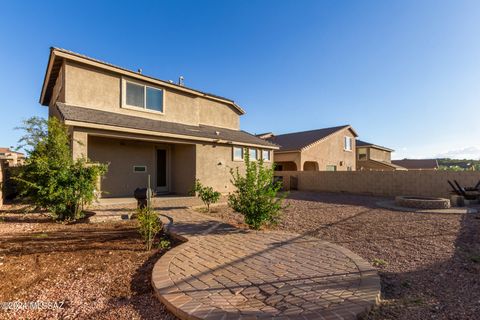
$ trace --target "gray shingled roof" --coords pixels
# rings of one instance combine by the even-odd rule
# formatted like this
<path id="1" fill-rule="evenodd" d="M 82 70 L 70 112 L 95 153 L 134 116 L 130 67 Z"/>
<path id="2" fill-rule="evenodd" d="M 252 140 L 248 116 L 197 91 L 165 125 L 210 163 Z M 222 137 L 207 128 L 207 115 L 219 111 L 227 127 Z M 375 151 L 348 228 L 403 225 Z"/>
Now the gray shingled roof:
<path id="1" fill-rule="evenodd" d="M 280 151 L 295 151 L 300 150 L 340 130 L 350 127 L 349 125 L 340 126 L 320 129 L 307 131 L 284 134 L 280 135 L 276 135 L 272 137 L 267 139 L 269 141 L 280 146 Z"/>
<path id="2" fill-rule="evenodd" d="M 98 110 L 68 105 L 63 103 L 57 103 L 57 107 L 64 121 L 65 120 L 76 121 L 96 124 L 113 126 L 121 128 L 126 128 L 181 135 L 212 139 L 218 139 L 246 144 L 259 145 L 269 147 L 276 147 L 275 145 L 244 131 L 227 129 L 223 128 L 204 125 L 195 126 L 156 120 Z"/>

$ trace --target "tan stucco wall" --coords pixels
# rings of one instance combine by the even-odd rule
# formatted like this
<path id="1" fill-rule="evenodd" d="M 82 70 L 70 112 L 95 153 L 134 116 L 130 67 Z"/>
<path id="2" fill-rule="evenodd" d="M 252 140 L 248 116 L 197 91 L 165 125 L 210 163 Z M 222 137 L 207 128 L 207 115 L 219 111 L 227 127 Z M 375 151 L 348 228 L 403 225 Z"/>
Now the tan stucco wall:
<path id="1" fill-rule="evenodd" d="M 235 129 L 240 129 L 240 118 L 232 108 L 233 107 L 227 106 L 219 102 L 213 101 L 200 97 L 196 99 L 198 105 L 199 113 L 199 123 L 212 126 L 223 127 Z"/>
<path id="2" fill-rule="evenodd" d="M 292 163 L 296 164 L 296 170 L 301 170 L 302 166 L 301 159 L 301 154 L 300 152 L 278 153 L 274 151 L 274 162 L 279 164 L 283 166 L 283 170 L 293 170 L 294 167 Z"/>
<path id="3" fill-rule="evenodd" d="M 333 134 L 332 135 L 301 152 L 295 152 L 283 153 L 275 152 L 274 159 L 276 163 L 291 161 L 297 163 L 297 171 L 302 171 L 304 167 L 305 162 L 310 161 L 317 162 L 319 171 L 325 171 L 328 164 L 329 165 L 337 165 L 337 171 L 346 171 L 349 166 L 352 170 L 356 170 L 355 161 L 355 135 L 347 128 Z M 344 137 L 348 136 L 352 138 L 352 151 L 344 151 Z"/>
<path id="4" fill-rule="evenodd" d="M 194 184 L 196 173 L 196 168 L 195 164 L 196 158 L 196 145 L 176 144 L 171 146 L 171 192 L 182 195 L 187 195 L 192 189 Z"/>
<path id="5" fill-rule="evenodd" d="M 196 157 L 197 161 L 196 166 L 197 178 L 205 185 L 211 186 L 216 190 L 222 193 L 227 193 L 233 191 L 233 187 L 230 182 L 231 177 L 230 172 L 230 168 L 239 168 L 243 172 L 245 168 L 243 161 L 233 161 L 232 152 L 232 147 L 228 146 L 222 146 L 204 145 L 200 144 L 196 146 Z"/>
<path id="6" fill-rule="evenodd" d="M 298 190 L 306 191 L 325 192 L 343 192 L 355 194 L 365 194 L 377 196 L 387 196 L 392 197 L 400 195 L 442 197 L 449 197 L 451 189 L 446 180 L 457 180 L 462 185 L 467 185 L 474 186 L 480 179 L 480 172 L 425 171 L 366 171 L 344 172 L 315 172 L 309 171 L 299 172 L 277 171 L 274 175 L 283 177 L 287 184 L 285 189 L 289 188 L 288 184 L 291 176 L 298 177 Z"/>
<path id="7" fill-rule="evenodd" d="M 275 163 L 277 167 L 278 170 L 287 171 L 297 171 L 298 168 L 297 167 L 296 163 L 292 162 L 293 161 L 287 162 L 281 162 L 275 161 Z"/>
<path id="8" fill-rule="evenodd" d="M 136 187 L 145 187 L 147 182 L 147 175 L 151 174 L 152 186 L 156 184 L 156 148 L 160 146 L 168 146 L 170 153 L 170 192 L 186 196 L 192 188 L 196 177 L 205 185 L 212 186 L 215 190 L 225 193 L 232 191 L 229 168 L 240 167 L 243 171 L 244 167 L 243 162 L 232 161 L 232 146 L 199 145 L 187 144 L 162 144 L 101 137 L 89 136 L 88 141 L 88 156 L 93 162 L 110 163 L 108 172 L 101 184 L 102 190 L 108 192 L 104 197 L 121 196 L 131 196 Z M 147 173 L 133 173 L 133 165 L 147 165 Z"/>
<path id="9" fill-rule="evenodd" d="M 319 171 L 325 171 L 328 164 L 329 165 L 337 165 L 337 171 L 347 171 L 347 167 L 351 167 L 355 171 L 355 135 L 348 129 L 344 129 L 335 133 L 323 140 L 304 151 L 301 153 L 302 166 L 307 161 L 317 161 L 319 166 Z M 344 136 L 352 137 L 352 151 L 344 151 Z"/>
<path id="10" fill-rule="evenodd" d="M 134 141 L 125 141 L 118 139 L 113 139 L 89 136 L 88 141 L 88 157 L 94 162 L 109 164 L 107 175 L 101 180 L 101 187 L 102 191 L 107 193 L 101 195 L 104 197 L 121 196 L 126 196 L 133 197 L 133 191 L 138 187 L 147 187 L 148 175 L 151 174 L 152 186 L 155 182 L 155 173 L 154 169 L 155 161 L 155 150 L 153 144 Z M 147 172 L 143 173 L 133 173 L 133 165 L 147 165 Z"/>
<path id="11" fill-rule="evenodd" d="M 395 171 L 395 167 L 390 167 L 386 165 L 383 165 L 380 163 L 368 160 L 357 160 L 357 170 L 369 170 L 388 171 Z"/>
<path id="12" fill-rule="evenodd" d="M 157 85 L 152 85 L 164 89 L 165 101 L 163 114 L 152 112 L 122 108 L 122 76 L 117 74 L 68 61 L 65 65 L 65 103 L 83 107 L 91 108 L 152 119 L 194 125 L 203 124 L 234 129 L 239 129 L 239 115 L 229 104 L 216 101 L 206 98 L 192 95 L 172 89 L 168 89 Z"/>
<path id="13" fill-rule="evenodd" d="M 70 129 L 71 141 L 71 145 L 72 157 L 74 160 L 82 158 L 88 158 L 88 136 L 86 132 L 76 130 L 73 128 L 68 128 Z"/>
<path id="14" fill-rule="evenodd" d="M 369 150 L 369 159 L 381 161 L 391 162 L 391 152 L 374 148 L 368 148 Z"/>

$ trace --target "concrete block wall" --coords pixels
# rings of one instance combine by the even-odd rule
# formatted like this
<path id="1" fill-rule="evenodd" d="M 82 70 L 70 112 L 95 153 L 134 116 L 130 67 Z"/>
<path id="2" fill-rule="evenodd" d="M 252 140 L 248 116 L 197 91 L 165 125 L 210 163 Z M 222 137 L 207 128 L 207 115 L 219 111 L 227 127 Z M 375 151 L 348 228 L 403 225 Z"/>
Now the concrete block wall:
<path id="1" fill-rule="evenodd" d="M 298 178 L 298 190 L 305 191 L 332 192 L 343 192 L 355 194 L 365 194 L 377 196 L 384 196 L 393 197 L 399 195 L 441 197 L 449 197 L 452 188 L 448 185 L 447 180 L 451 181 L 456 180 L 463 186 L 474 186 L 480 179 L 480 172 L 422 171 L 358 171 L 348 172 L 296 171 L 277 171 L 274 175 L 283 177 L 285 189 L 290 190 L 290 177 L 294 176 Z"/>

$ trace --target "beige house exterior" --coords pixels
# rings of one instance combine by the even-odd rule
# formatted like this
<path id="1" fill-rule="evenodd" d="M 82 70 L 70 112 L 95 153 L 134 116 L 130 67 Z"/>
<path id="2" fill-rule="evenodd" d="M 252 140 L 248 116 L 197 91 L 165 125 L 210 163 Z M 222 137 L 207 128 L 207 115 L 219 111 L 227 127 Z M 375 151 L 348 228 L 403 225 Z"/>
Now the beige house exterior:
<path id="1" fill-rule="evenodd" d="M 224 193 L 232 190 L 229 172 L 231 168 L 244 168 L 243 157 L 244 152 L 256 153 L 257 157 L 265 157 L 267 162 L 273 159 L 273 152 L 278 146 L 240 130 L 240 116 L 246 112 L 232 100 L 195 90 L 172 82 L 164 81 L 59 48 L 52 47 L 39 103 L 49 108 L 49 115 L 58 118 L 68 126 L 72 140 L 72 158 L 87 157 L 91 162 L 109 163 L 108 173 L 100 183 L 104 197 L 131 196 L 137 187 L 146 187 L 149 174 L 152 184 L 158 193 L 172 193 L 184 195 L 190 191 L 196 179 L 200 179 L 202 183 Z"/>
<path id="2" fill-rule="evenodd" d="M 406 168 L 402 167 L 391 162 L 391 153 L 395 150 L 377 145 L 357 139 L 356 144 L 357 165 L 356 166 L 358 171 L 388 171 L 407 170 Z"/>
<path id="3" fill-rule="evenodd" d="M 274 135 L 270 133 L 259 135 L 261 137 L 272 143 L 279 145 L 280 149 L 274 152 L 275 165 L 277 171 L 355 171 L 355 139 L 358 135 L 350 125 L 341 126 L 279 135 Z"/>
<path id="4" fill-rule="evenodd" d="M 11 167 L 20 166 L 24 164 L 25 158 L 25 154 L 13 151 L 12 151 L 8 148 L 0 148 L 0 161 L 2 161 L 7 165 Z"/>

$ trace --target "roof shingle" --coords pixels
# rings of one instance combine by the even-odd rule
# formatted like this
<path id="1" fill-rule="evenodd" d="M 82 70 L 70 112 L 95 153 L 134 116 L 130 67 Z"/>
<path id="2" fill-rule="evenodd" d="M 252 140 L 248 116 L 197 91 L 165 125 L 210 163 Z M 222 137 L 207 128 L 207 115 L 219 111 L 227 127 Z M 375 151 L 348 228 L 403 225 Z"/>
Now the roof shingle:
<path id="1" fill-rule="evenodd" d="M 259 145 L 272 148 L 277 146 L 273 144 L 244 131 L 216 127 L 204 125 L 195 126 L 171 122 L 162 121 L 104 111 L 81 107 L 68 105 L 63 103 L 57 103 L 57 107 L 63 119 L 66 120 L 113 126 L 121 128 L 126 128 L 150 131 L 160 133 L 164 133 L 203 138 L 223 140 L 254 145 Z"/>
<path id="2" fill-rule="evenodd" d="M 438 169 L 438 163 L 436 159 L 405 159 L 401 160 L 392 160 L 392 163 L 399 166 L 409 169 Z"/>
<path id="3" fill-rule="evenodd" d="M 280 146 L 280 151 L 295 151 L 300 150 L 318 141 L 323 139 L 332 134 L 343 129 L 351 127 L 348 125 L 340 126 L 320 129 L 307 131 L 284 134 L 280 135 L 276 135 L 272 137 L 267 139 L 269 141 Z"/>

